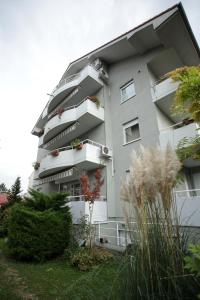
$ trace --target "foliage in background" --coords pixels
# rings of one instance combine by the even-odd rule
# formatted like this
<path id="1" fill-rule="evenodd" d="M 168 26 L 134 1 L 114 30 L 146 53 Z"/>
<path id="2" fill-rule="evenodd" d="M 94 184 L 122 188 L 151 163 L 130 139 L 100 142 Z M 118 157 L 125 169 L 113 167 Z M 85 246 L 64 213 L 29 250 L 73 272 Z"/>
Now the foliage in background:
<path id="1" fill-rule="evenodd" d="M 181 162 L 182 162 L 188 158 L 191 158 L 195 160 L 200 160 L 200 136 L 198 135 L 194 136 L 196 137 L 191 137 L 189 138 L 185 137 L 181 139 L 178 143 L 176 150 L 176 153 Z"/>
<path id="2" fill-rule="evenodd" d="M 174 103 L 172 109 L 173 110 L 175 114 L 185 113 L 189 115 L 194 121 L 199 122 L 200 122 L 200 66 L 194 66 L 190 67 L 187 67 L 179 68 L 173 71 L 168 73 L 167 76 L 172 78 L 175 82 L 180 82 L 179 86 L 176 92 L 176 95 Z"/>
<path id="3" fill-rule="evenodd" d="M 7 225 L 8 227 L 8 222 L 9 214 L 11 210 L 11 207 L 16 203 L 17 203 L 21 202 L 22 198 L 20 194 L 21 194 L 21 180 L 18 176 L 14 183 L 11 187 L 10 189 L 6 189 L 6 190 L 8 197 L 8 203 L 5 204 L 0 210 L 0 237 L 4 237 L 7 236 L 8 230 Z M 5 186 L 3 183 L 3 188 L 5 188 Z"/>
<path id="4" fill-rule="evenodd" d="M 194 273 L 199 277 L 200 277 L 200 244 L 194 244 L 196 245 L 190 244 L 188 248 L 189 252 L 192 255 L 185 257 L 185 267 L 190 270 L 190 271 Z"/>
<path id="5" fill-rule="evenodd" d="M 134 153 L 132 159 L 129 178 L 128 182 L 124 183 L 122 187 L 122 197 L 125 201 L 126 209 L 126 220 L 132 245 L 128 255 L 122 265 L 117 285 L 113 291 L 120 295 L 121 299 L 143 299 L 154 300 L 161 299 L 169 300 L 174 299 L 178 300 L 189 299 L 194 299 L 199 286 L 193 277 L 186 273 L 184 266 L 184 254 L 187 242 L 187 232 L 181 231 L 179 224 L 174 200 L 172 190 L 176 183 L 177 175 L 180 169 L 181 165 L 175 153 L 168 145 L 165 150 L 157 149 L 147 149 L 141 148 L 138 154 Z"/>
<path id="6" fill-rule="evenodd" d="M 11 187 L 8 192 L 8 198 L 9 204 L 8 204 L 9 206 L 14 204 L 15 203 L 20 202 L 22 199 L 21 195 L 20 195 L 22 191 L 21 188 L 21 181 L 20 177 L 17 177 L 17 178 L 15 182 Z"/>
<path id="7" fill-rule="evenodd" d="M 200 244 L 195 244 L 197 245 L 190 244 L 189 247 L 189 251 L 191 255 L 185 257 L 185 265 L 186 269 L 190 270 L 192 272 L 198 277 L 200 277 Z M 200 300 L 200 293 L 198 297 Z"/>
<path id="8" fill-rule="evenodd" d="M 30 189 L 29 192 L 29 196 L 25 197 L 25 205 L 37 211 L 44 211 L 50 209 L 52 209 L 56 211 L 61 210 L 63 211 L 63 208 L 64 206 L 67 211 L 68 209 L 68 207 L 66 205 L 66 197 L 69 195 L 66 193 L 61 193 L 55 192 L 46 194 L 36 190 L 32 189 Z"/>
<path id="9" fill-rule="evenodd" d="M 25 203 L 14 205 L 11 210 L 8 221 L 8 251 L 10 255 L 20 260 L 28 260 L 43 261 L 51 258 L 63 253 L 64 249 L 69 245 L 71 224 L 72 222 L 68 205 L 63 207 L 65 195 L 61 193 L 44 194 L 34 190 L 30 190 L 30 197 L 26 199 Z"/>
<path id="10" fill-rule="evenodd" d="M 8 206 L 5 210 L 5 207 L 2 207 L 0 211 L 0 237 L 4 237 L 7 236 L 8 230 L 8 220 L 11 208 L 9 207 Z"/>
<path id="11" fill-rule="evenodd" d="M 7 190 L 7 188 L 5 184 L 3 183 L 1 183 L 0 186 L 0 192 L 6 192 Z"/>

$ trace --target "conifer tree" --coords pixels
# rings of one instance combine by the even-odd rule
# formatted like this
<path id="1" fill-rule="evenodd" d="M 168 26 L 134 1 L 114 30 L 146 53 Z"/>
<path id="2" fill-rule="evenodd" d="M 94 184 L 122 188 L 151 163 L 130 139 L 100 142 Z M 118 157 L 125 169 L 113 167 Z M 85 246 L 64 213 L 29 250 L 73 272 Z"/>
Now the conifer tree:
<path id="1" fill-rule="evenodd" d="M 12 185 L 10 190 L 9 191 L 9 202 L 12 203 L 18 202 L 22 200 L 22 196 L 21 198 L 20 193 L 22 192 L 21 187 L 21 181 L 20 177 L 17 177 L 17 178 L 14 184 Z"/>
<path id="2" fill-rule="evenodd" d="M 6 185 L 3 183 L 1 183 L 0 186 L 0 192 L 6 192 L 7 190 Z"/>

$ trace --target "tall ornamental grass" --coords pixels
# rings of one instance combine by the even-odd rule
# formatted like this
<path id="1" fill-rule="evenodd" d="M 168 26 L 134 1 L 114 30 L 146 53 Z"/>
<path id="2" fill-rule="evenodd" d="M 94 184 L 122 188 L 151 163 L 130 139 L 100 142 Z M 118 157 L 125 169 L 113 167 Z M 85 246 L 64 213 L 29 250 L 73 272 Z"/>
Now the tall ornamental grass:
<path id="1" fill-rule="evenodd" d="M 128 248 L 127 254 L 122 264 L 116 286 L 113 290 L 113 298 L 120 299 L 140 299 L 155 300 L 168 299 L 172 300 L 195 299 L 199 287 L 192 274 L 189 274 L 184 267 L 184 256 L 186 249 L 188 235 L 186 231 L 181 230 L 175 204 L 175 200 L 173 194 L 173 189 L 176 183 L 177 175 L 181 167 L 180 163 L 175 153 L 168 145 L 164 151 L 159 148 L 151 149 L 145 149 L 141 147 L 139 154 L 134 153 L 132 157 L 131 163 L 129 180 L 122 185 L 122 197 L 125 201 L 126 207 L 125 213 L 128 230 L 127 234 L 130 236 L 131 244 Z"/>

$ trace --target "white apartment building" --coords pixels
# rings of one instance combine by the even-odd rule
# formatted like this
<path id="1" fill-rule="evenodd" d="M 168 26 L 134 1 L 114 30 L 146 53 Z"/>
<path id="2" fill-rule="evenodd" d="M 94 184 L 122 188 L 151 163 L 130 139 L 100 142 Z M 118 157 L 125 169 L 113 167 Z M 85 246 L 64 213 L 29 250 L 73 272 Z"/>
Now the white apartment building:
<path id="1" fill-rule="evenodd" d="M 183 118 L 172 115 L 170 108 L 178 85 L 169 79 L 160 80 L 164 74 L 179 67 L 200 64 L 200 51 L 184 11 L 182 4 L 177 4 L 151 19 L 69 64 L 57 86 L 53 90 L 48 102 L 32 130 L 32 134 L 38 136 L 38 150 L 34 172 L 32 176 L 32 187 L 45 192 L 58 191 L 69 192 L 70 205 L 75 223 L 81 214 L 88 213 L 88 208 L 83 199 L 79 178 L 83 174 L 87 173 L 92 180 L 95 170 L 100 167 L 105 181 L 101 198 L 95 202 L 93 221 L 113 221 L 120 220 L 123 216 L 120 194 L 121 181 L 126 178 L 129 169 L 131 152 L 138 149 L 140 145 L 148 146 L 165 145 L 168 141 L 175 149 L 179 140 L 185 136 L 189 137 L 198 134 L 198 127 L 196 123 L 184 124 Z M 183 208 L 183 219 L 200 208 L 200 161 L 189 160 L 185 161 L 183 170 L 184 182 L 177 189 L 176 193 L 178 206 Z M 191 226 L 200 226 L 200 214 L 198 213 L 192 220 Z M 76 143 L 81 145 L 78 150 L 74 139 L 79 139 Z"/>

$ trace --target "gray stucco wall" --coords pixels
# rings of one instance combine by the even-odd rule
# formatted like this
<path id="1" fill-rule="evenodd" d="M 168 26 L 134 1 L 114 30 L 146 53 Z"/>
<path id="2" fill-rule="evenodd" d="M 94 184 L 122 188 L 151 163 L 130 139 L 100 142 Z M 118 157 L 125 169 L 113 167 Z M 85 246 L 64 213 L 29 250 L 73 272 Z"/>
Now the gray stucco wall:
<path id="1" fill-rule="evenodd" d="M 145 146 L 151 146 L 159 143 L 158 135 L 159 133 L 155 105 L 152 100 L 151 89 L 151 84 L 149 78 L 149 74 L 147 66 L 147 63 L 154 54 L 151 50 L 151 53 L 141 56 L 133 57 L 112 65 L 110 66 L 109 71 L 110 99 L 110 110 L 112 110 L 112 114 L 110 114 L 112 131 L 112 145 L 114 157 L 114 177 L 115 199 L 113 199 L 112 204 L 116 209 L 111 208 L 108 212 L 110 217 L 121 217 L 123 213 L 120 198 L 120 190 L 121 182 L 126 176 L 126 172 L 129 168 L 130 162 L 130 157 L 133 150 L 138 150 L 141 144 Z M 141 140 L 133 142 L 129 144 L 123 145 L 123 124 L 135 119 L 138 118 L 139 122 L 140 134 Z M 121 104 L 120 97 L 120 88 L 129 81 L 133 78 L 135 85 L 136 95 L 127 101 Z M 157 53 L 157 49 L 154 51 Z"/>

